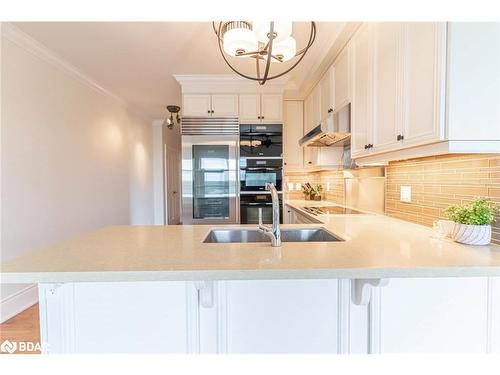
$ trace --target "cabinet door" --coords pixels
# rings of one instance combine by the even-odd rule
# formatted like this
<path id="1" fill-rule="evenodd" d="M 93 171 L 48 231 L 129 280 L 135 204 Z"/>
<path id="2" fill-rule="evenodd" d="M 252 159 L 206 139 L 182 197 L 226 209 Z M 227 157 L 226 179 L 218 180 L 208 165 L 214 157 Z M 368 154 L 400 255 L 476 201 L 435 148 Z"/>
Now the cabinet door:
<path id="1" fill-rule="evenodd" d="M 292 218 L 292 210 L 288 205 L 284 205 L 283 212 L 283 223 L 286 224 L 291 224 L 293 223 Z"/>
<path id="2" fill-rule="evenodd" d="M 284 106 L 285 109 L 284 114 L 284 125 L 283 129 L 284 145 L 284 163 L 285 169 L 296 168 L 303 168 L 303 148 L 297 143 L 303 134 L 303 101 L 285 101 Z"/>
<path id="3" fill-rule="evenodd" d="M 294 220 L 294 224 L 313 224 L 316 222 L 312 220 L 311 220 L 307 217 L 297 212 L 295 212 Z"/>
<path id="4" fill-rule="evenodd" d="M 333 86 L 332 82 L 332 78 L 330 74 L 330 68 L 325 74 L 319 83 L 320 87 L 320 121 L 324 120 L 329 114 L 334 109 L 332 104 L 333 100 L 332 96 L 333 92 L 332 86 Z"/>
<path id="5" fill-rule="evenodd" d="M 309 168 L 314 167 L 318 165 L 319 155 L 319 148 L 317 147 L 311 147 L 307 146 L 303 148 L 304 156 L 304 166 L 305 168 Z"/>
<path id="6" fill-rule="evenodd" d="M 154 282 L 96 282 L 64 284 L 57 288 L 41 284 L 40 293 L 44 295 L 42 310 L 42 333 L 48 341 L 50 353 L 72 352 L 77 353 L 184 353 L 188 351 L 188 338 L 187 321 L 189 305 L 186 299 L 186 282 L 180 281 Z"/>
<path id="7" fill-rule="evenodd" d="M 381 22 L 374 25 L 373 82 L 373 101 L 374 105 L 373 118 L 373 151 L 391 150 L 401 147 L 401 144 L 396 137 L 401 133 L 402 114 L 400 102 L 402 96 L 401 85 L 402 62 L 400 57 L 401 53 L 402 32 L 403 28 L 402 23 L 397 23 Z"/>
<path id="8" fill-rule="evenodd" d="M 353 70 L 353 93 L 351 113 L 351 152 L 353 157 L 367 154 L 368 152 L 364 147 L 371 142 L 372 120 L 372 89 L 371 85 L 372 75 L 372 55 L 373 41 L 372 30 L 373 26 L 370 24 L 363 24 L 355 35 L 352 40 Z"/>
<path id="9" fill-rule="evenodd" d="M 312 107 L 313 115 L 312 113 L 313 128 L 319 125 L 321 121 L 321 87 L 318 83 L 313 90 L 312 94 L 313 100 Z"/>
<path id="10" fill-rule="evenodd" d="M 329 147 L 320 147 L 318 156 L 317 161 L 317 166 L 341 166 L 343 163 L 343 159 L 342 161 L 344 151 L 342 147 L 338 147 L 333 146 Z"/>
<path id="11" fill-rule="evenodd" d="M 261 99 L 261 111 L 262 121 L 267 123 L 272 122 L 282 122 L 283 118 L 283 99 L 282 95 L 278 94 L 262 94 Z"/>
<path id="12" fill-rule="evenodd" d="M 239 118 L 241 123 L 249 122 L 253 123 L 260 122 L 260 94 L 240 94 L 239 97 Z"/>
<path id="13" fill-rule="evenodd" d="M 204 117 L 211 116 L 211 98 L 209 94 L 185 94 L 183 97 L 182 115 L 185 116 Z"/>
<path id="14" fill-rule="evenodd" d="M 223 117 L 238 117 L 238 95 L 232 94 L 215 94 L 211 96 L 211 106 L 213 111 L 212 116 Z"/>
<path id="15" fill-rule="evenodd" d="M 441 82 L 444 78 L 441 73 L 441 68 L 444 63 L 443 45 L 442 41 L 445 30 L 445 25 L 440 23 L 413 22 L 404 24 L 404 82 L 403 107 L 405 116 L 403 133 L 404 137 L 403 145 L 423 144 L 440 138 L 440 110 Z"/>
<path id="16" fill-rule="evenodd" d="M 484 278 L 441 278 L 409 279 L 391 279 L 387 286 L 380 288 L 380 295 L 373 303 L 377 305 L 376 309 L 380 308 L 380 315 L 378 321 L 379 326 L 371 331 L 377 336 L 372 338 L 380 344 L 380 353 L 455 353 L 459 352 L 476 353 L 485 353 L 487 349 L 488 335 L 495 333 L 489 332 L 488 323 L 488 280 Z M 492 317 L 497 321 L 498 317 Z"/>
<path id="17" fill-rule="evenodd" d="M 338 110 L 351 101 L 351 90 L 350 86 L 351 81 L 350 77 L 350 45 L 347 45 L 334 62 L 332 72 L 333 70 L 334 92 L 334 109 Z"/>
<path id="18" fill-rule="evenodd" d="M 227 353 L 264 353 L 268 354 L 277 353 L 338 353 L 338 280 L 272 280 L 246 281 L 225 281 L 225 317 L 221 319 L 224 325 L 225 338 L 226 342 L 222 345 Z"/>
<path id="19" fill-rule="evenodd" d="M 448 76 L 448 91 L 446 99 L 448 111 L 447 116 L 447 139 L 452 140 L 485 140 L 496 141 L 496 151 L 493 145 L 488 148 L 497 153 L 499 152 L 498 140 L 500 139 L 500 111 L 499 107 L 500 99 L 500 22 L 452 22 L 447 24 Z M 487 146 L 481 146 L 487 142 L 482 142 L 475 149 L 479 152 L 484 152 Z"/>
<path id="20" fill-rule="evenodd" d="M 308 133 L 314 126 L 313 115 L 313 97 L 312 93 L 305 99 L 304 104 L 304 134 Z"/>

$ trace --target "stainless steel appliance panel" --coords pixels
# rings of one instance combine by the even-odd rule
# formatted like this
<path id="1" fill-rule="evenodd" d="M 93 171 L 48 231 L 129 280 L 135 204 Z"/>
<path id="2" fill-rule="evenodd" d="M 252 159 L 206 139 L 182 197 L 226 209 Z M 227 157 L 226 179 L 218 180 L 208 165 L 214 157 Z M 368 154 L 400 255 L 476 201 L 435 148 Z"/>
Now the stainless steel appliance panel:
<path id="1" fill-rule="evenodd" d="M 182 180 L 183 224 L 233 224 L 239 222 L 238 180 L 238 135 L 182 135 Z"/>
<path id="2" fill-rule="evenodd" d="M 240 157 L 282 157 L 283 151 L 282 124 L 242 124 L 240 127 Z"/>
<path id="3" fill-rule="evenodd" d="M 262 209 L 262 218 L 264 224 L 272 224 L 272 199 L 270 194 L 242 194 L 240 197 L 240 220 L 241 224 L 259 224 L 259 208 Z M 283 223 L 282 194 L 279 194 L 280 202 L 280 223 Z"/>
<path id="4" fill-rule="evenodd" d="M 259 158 L 260 159 L 254 158 L 249 159 L 247 158 L 240 158 L 240 192 L 252 192 L 265 191 L 266 182 L 273 183 L 278 191 L 282 191 L 283 169 L 283 160 L 280 158 L 275 159 Z"/>

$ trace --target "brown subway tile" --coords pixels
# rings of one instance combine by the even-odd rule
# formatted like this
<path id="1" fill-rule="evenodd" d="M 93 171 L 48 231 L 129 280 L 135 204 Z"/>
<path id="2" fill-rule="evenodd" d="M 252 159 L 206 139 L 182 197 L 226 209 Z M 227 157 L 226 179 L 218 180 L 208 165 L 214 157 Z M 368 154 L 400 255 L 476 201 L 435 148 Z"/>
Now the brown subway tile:
<path id="1" fill-rule="evenodd" d="M 486 196 L 500 203 L 500 154 L 456 154 L 454 155 L 443 155 L 390 163 L 387 168 L 386 201 L 386 214 L 406 220 L 425 225 L 431 225 L 434 220 L 445 217 L 444 209 L 451 204 L 459 204 L 469 202 L 476 196 Z M 412 185 L 412 203 L 399 203 L 399 189 L 401 185 Z M 500 218 L 493 226 L 493 237 L 492 242 L 500 244 Z"/>

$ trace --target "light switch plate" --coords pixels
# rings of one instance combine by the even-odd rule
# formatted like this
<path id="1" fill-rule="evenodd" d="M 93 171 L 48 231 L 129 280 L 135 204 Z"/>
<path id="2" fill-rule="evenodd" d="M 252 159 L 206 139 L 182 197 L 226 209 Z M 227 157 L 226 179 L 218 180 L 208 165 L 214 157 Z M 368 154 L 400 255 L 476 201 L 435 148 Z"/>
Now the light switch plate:
<path id="1" fill-rule="evenodd" d="M 403 202 L 410 203 L 411 201 L 411 186 L 406 186 L 402 185 L 400 188 L 400 201 Z"/>

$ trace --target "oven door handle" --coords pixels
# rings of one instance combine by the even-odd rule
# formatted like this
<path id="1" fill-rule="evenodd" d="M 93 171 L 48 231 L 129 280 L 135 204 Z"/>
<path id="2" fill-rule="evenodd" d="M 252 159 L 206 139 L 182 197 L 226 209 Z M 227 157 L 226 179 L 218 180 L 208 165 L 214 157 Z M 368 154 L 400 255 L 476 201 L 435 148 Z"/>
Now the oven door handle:
<path id="1" fill-rule="evenodd" d="M 263 171 L 281 171 L 282 168 L 280 167 L 274 167 L 276 168 L 268 167 L 248 167 L 244 168 L 240 168 L 241 170 L 256 171 L 262 170 Z"/>
<path id="2" fill-rule="evenodd" d="M 282 136 L 282 133 L 278 132 L 242 132 L 241 131 L 240 136 L 251 136 L 249 137 L 256 136 Z"/>
<path id="3" fill-rule="evenodd" d="M 243 203 L 239 203 L 243 206 L 272 206 L 272 203 L 265 203 L 249 202 L 245 202 Z"/>

